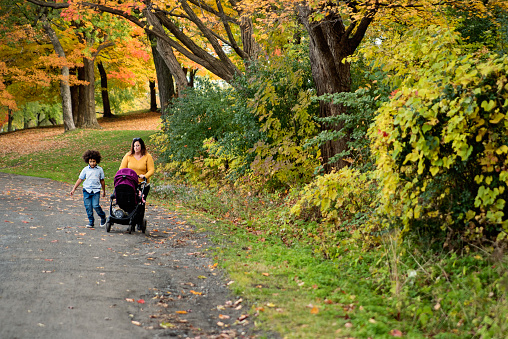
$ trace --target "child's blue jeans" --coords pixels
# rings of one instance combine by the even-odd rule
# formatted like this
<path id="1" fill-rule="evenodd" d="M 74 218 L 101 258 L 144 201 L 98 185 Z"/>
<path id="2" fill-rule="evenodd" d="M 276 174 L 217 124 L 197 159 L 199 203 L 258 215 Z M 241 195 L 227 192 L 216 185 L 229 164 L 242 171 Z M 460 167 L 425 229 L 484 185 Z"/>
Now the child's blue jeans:
<path id="1" fill-rule="evenodd" d="M 100 199 L 100 191 L 96 193 L 89 193 L 83 188 L 83 195 L 84 203 L 86 211 L 89 221 L 89 225 L 94 225 L 94 217 L 93 210 L 95 210 L 97 214 L 101 219 L 101 223 L 104 224 L 106 220 L 106 214 L 102 209 L 99 203 Z"/>

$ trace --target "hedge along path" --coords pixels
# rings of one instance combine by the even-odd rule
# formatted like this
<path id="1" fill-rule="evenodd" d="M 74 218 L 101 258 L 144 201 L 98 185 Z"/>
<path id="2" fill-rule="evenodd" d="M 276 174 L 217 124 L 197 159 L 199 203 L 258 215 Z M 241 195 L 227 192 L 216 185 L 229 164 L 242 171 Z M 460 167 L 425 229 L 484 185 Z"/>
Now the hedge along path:
<path id="1" fill-rule="evenodd" d="M 67 141 L 60 139 L 57 141 L 55 139 L 63 134 L 63 126 L 55 126 L 39 128 L 31 128 L 3 134 L 0 134 L 0 158 L 9 158 L 11 153 L 17 156 L 31 154 L 50 149 L 54 143 L 58 142 L 60 146 L 68 146 Z M 155 130 L 159 128 L 160 120 L 160 113 L 154 112 L 138 113 L 110 118 L 102 118 L 98 119 L 100 125 L 103 131 L 124 130 Z"/>

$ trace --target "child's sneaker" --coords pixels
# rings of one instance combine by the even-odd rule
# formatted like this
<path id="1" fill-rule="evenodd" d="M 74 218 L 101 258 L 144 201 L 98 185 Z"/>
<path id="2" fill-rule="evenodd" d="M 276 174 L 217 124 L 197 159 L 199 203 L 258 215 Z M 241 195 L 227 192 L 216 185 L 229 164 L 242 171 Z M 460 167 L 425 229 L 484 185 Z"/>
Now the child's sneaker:
<path id="1" fill-rule="evenodd" d="M 89 224 L 85 226 L 87 227 L 85 228 L 94 228 L 94 225 Z"/>

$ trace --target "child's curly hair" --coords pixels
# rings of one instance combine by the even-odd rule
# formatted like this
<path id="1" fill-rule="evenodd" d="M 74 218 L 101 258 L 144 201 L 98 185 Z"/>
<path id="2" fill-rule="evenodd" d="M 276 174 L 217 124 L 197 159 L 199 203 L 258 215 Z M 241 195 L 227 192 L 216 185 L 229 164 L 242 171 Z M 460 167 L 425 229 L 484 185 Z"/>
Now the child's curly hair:
<path id="1" fill-rule="evenodd" d="M 91 150 L 87 150 L 83 155 L 82 157 L 85 162 L 86 163 L 88 164 L 90 159 L 94 159 L 95 160 L 97 164 L 99 164 L 101 160 L 101 156 L 99 151 Z"/>

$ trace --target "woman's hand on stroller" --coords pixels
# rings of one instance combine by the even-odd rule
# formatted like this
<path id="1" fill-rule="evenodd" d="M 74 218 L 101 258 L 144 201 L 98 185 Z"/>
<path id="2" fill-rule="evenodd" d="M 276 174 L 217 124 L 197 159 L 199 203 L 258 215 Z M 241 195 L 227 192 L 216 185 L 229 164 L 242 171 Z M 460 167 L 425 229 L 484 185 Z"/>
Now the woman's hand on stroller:
<path id="1" fill-rule="evenodd" d="M 147 179 L 145 175 L 141 174 L 139 175 L 138 176 L 138 177 L 143 179 L 143 181 L 147 181 Z"/>

